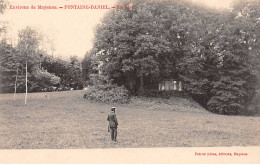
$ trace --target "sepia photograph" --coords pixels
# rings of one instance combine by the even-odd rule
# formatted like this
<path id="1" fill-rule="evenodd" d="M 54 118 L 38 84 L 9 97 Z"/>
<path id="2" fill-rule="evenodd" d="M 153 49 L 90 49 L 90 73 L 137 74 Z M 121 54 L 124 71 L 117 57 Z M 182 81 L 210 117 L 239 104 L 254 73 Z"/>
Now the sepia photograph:
<path id="1" fill-rule="evenodd" d="M 158 150 L 165 148 L 190 151 L 189 156 L 198 157 L 238 158 L 242 161 L 251 154 L 243 149 L 229 150 L 237 147 L 246 149 L 255 148 L 260 153 L 260 25 L 260 0 L 0 0 L 0 154 L 5 156 L 5 151 L 22 151 L 65 150 L 79 151 L 98 150 L 104 152 L 132 149 L 136 151 L 143 148 L 149 154 L 149 149 L 166 153 Z M 194 151 L 194 148 L 216 148 L 216 151 Z M 172 155 L 169 149 L 167 155 Z M 255 160 L 260 164 L 260 158 Z M 140 151 L 138 155 L 145 153 Z"/>

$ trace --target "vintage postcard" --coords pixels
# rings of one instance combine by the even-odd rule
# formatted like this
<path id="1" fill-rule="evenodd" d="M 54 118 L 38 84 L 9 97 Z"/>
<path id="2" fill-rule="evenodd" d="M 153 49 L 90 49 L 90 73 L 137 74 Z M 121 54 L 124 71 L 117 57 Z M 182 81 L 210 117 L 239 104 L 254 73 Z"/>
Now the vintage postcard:
<path id="1" fill-rule="evenodd" d="M 0 163 L 90 163 L 99 164 L 122 163 L 155 164 L 224 163 L 251 164 L 260 163 L 260 23 L 260 0 L 255 0 L 0 0 L 0 150 Z"/>

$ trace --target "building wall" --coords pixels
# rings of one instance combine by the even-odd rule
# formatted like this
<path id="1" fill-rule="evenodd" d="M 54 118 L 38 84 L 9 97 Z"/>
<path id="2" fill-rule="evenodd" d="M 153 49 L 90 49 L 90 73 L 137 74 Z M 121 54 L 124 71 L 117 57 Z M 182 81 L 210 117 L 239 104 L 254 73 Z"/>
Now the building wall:
<path id="1" fill-rule="evenodd" d="M 159 83 L 159 90 L 162 91 L 182 91 L 183 89 L 182 83 L 181 81 L 169 80 L 164 80 L 166 81 L 161 81 L 163 82 Z"/>

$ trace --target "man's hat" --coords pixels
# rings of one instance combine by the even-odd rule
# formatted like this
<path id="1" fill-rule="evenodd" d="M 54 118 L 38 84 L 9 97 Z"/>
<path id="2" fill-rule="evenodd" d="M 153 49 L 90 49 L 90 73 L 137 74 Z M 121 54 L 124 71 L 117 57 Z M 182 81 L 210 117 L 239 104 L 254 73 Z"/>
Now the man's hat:
<path id="1" fill-rule="evenodd" d="M 111 107 L 111 109 L 115 109 L 115 107 Z"/>

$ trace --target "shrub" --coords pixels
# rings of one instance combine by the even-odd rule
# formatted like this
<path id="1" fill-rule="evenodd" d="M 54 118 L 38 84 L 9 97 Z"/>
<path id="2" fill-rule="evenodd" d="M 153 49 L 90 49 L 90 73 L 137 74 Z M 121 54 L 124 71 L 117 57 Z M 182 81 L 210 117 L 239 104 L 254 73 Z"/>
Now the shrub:
<path id="1" fill-rule="evenodd" d="M 220 81 L 211 83 L 213 84 L 212 95 L 213 95 L 207 104 L 207 108 L 211 111 L 215 113 L 229 115 L 254 115 L 255 111 L 255 107 L 254 103 L 255 99 L 255 92 L 251 83 L 251 86 L 249 81 L 235 81 L 233 76 L 232 80 L 231 77 L 222 77 Z"/>
<path id="2" fill-rule="evenodd" d="M 118 86 L 112 83 L 112 79 L 109 78 L 105 76 L 99 75 L 91 75 L 90 78 L 91 84 L 86 91 L 83 97 L 89 100 L 101 102 L 106 103 L 127 103 L 130 101 L 129 94 L 129 93 L 126 88 L 122 86 Z"/>
<path id="3" fill-rule="evenodd" d="M 255 115 L 260 115 L 260 90 L 257 90 L 257 94 L 255 100 L 255 109 L 256 107 L 255 112 L 256 112 Z"/>

